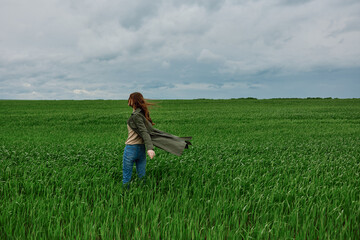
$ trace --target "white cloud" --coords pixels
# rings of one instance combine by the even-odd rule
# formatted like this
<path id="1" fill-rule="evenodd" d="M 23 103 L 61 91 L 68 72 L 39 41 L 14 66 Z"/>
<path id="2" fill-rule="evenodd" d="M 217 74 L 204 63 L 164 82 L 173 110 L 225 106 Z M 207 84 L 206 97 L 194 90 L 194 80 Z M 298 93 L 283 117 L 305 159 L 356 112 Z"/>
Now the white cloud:
<path id="1" fill-rule="evenodd" d="M 76 89 L 72 91 L 74 92 L 72 93 L 79 94 L 81 94 L 91 95 L 95 94 L 86 90 L 80 89 Z"/>

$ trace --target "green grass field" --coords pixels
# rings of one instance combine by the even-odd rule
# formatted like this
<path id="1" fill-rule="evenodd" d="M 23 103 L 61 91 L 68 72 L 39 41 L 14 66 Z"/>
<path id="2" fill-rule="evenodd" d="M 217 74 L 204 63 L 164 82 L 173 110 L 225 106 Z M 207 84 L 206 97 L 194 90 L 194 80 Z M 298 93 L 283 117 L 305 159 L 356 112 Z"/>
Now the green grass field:
<path id="1" fill-rule="evenodd" d="M 127 192 L 122 186 L 122 155 L 127 134 L 126 122 L 132 111 L 125 101 L 106 100 L 86 101 L 0 101 L 0 239 L 206 239 L 360 239 L 360 99 L 275 99 L 267 100 L 245 99 L 226 100 L 172 100 L 154 101 L 160 106 L 151 108 L 151 116 L 158 129 L 180 136 L 193 136 L 192 144 L 180 158 L 155 148 L 156 155 L 154 159 L 147 159 L 146 183 L 139 182 L 134 171 L 132 187 Z"/>

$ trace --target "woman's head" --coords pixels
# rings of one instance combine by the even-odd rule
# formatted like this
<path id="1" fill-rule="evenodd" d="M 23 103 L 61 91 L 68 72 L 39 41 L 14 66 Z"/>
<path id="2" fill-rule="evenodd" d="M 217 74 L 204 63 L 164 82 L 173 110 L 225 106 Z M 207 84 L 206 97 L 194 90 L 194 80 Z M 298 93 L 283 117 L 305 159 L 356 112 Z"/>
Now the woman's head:
<path id="1" fill-rule="evenodd" d="M 146 102 L 143 96 L 140 92 L 133 92 L 135 93 L 131 93 L 128 100 L 128 105 L 136 109 L 138 108 L 142 108 L 142 106 L 146 105 Z"/>
<path id="2" fill-rule="evenodd" d="M 145 100 L 143 96 L 140 92 L 133 92 L 135 93 L 131 93 L 128 99 L 128 105 L 133 108 L 135 109 L 140 108 L 143 112 L 145 116 L 146 119 L 153 125 L 155 124 L 151 120 L 148 108 L 149 105 L 155 105 L 152 103 L 150 103 Z"/>

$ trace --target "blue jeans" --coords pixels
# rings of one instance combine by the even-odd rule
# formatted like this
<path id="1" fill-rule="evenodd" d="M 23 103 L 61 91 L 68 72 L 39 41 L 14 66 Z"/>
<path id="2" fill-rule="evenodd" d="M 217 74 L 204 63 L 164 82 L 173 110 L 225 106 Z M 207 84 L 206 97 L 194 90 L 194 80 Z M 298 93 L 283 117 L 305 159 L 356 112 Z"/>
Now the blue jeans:
<path id="1" fill-rule="evenodd" d="M 139 144 L 129 145 L 127 143 L 124 149 L 123 160 L 123 183 L 124 185 L 130 182 L 134 163 L 136 164 L 136 170 L 139 178 L 143 178 L 145 176 L 146 158 L 145 145 L 143 144 Z"/>

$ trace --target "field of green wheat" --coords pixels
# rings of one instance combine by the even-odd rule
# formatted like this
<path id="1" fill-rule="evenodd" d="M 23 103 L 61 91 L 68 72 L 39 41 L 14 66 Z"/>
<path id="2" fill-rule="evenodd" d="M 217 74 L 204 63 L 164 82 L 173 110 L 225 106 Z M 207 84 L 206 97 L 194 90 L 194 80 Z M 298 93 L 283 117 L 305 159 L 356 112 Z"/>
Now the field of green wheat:
<path id="1" fill-rule="evenodd" d="M 61 101 L 33 101 L 1 100 L 0 106 L 0 239 L 360 239 L 360 99 L 240 99 L 218 100 L 197 99 L 193 100 L 153 100 L 158 105 L 150 109 L 154 127 L 178 136 L 193 136 L 192 144 L 180 158 L 155 147 L 156 155 L 154 159 L 147 158 L 146 182 L 139 181 L 134 171 L 131 187 L 128 191 L 122 187 L 122 155 L 127 134 L 126 122 L 132 111 L 125 100 Z"/>

